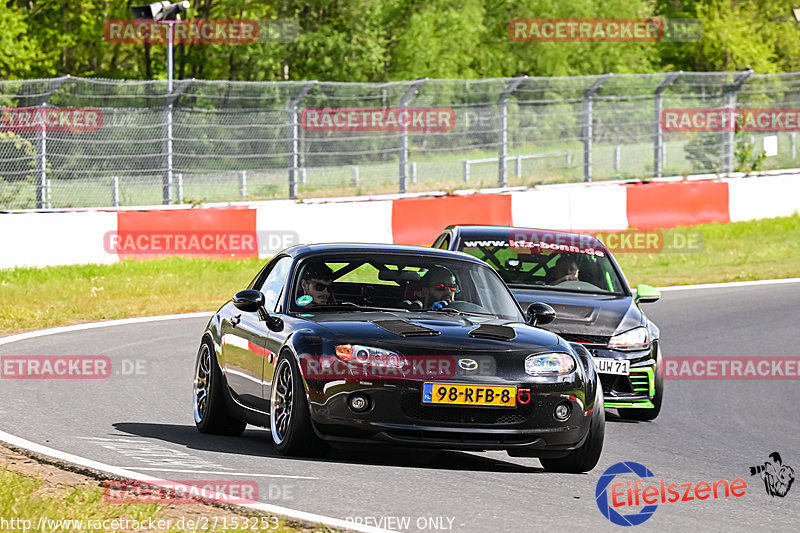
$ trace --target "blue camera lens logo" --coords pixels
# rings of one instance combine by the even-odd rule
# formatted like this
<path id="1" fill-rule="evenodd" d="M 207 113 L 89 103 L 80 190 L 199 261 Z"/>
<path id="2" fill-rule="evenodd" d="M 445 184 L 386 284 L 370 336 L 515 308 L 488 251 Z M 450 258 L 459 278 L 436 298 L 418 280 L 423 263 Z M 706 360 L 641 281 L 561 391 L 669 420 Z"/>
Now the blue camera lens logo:
<path id="1" fill-rule="evenodd" d="M 595 494 L 598 507 L 603 515 L 613 523 L 622 526 L 630 526 L 642 524 L 650 518 L 658 507 L 657 505 L 646 505 L 639 512 L 625 515 L 620 514 L 609 504 L 608 488 L 616 476 L 624 474 L 633 474 L 641 478 L 655 477 L 653 472 L 643 465 L 635 462 L 620 462 L 611 466 L 603 473 L 598 481 Z"/>

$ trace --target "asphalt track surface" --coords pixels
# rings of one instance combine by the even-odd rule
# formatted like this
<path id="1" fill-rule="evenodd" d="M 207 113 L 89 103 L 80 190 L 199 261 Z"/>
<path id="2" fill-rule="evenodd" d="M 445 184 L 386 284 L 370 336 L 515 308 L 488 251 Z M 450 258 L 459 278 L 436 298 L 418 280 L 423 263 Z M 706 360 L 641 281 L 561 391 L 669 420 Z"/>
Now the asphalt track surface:
<path id="1" fill-rule="evenodd" d="M 595 487 L 604 469 L 622 460 L 643 463 L 668 484 L 742 478 L 749 484 L 744 497 L 659 504 L 653 516 L 634 530 L 796 531 L 800 509 L 800 481 L 782 498 L 768 496 L 761 478 L 749 474 L 749 466 L 765 463 L 770 453 L 777 450 L 800 478 L 800 381 L 666 381 L 665 406 L 656 422 L 624 422 L 609 414 L 604 451 L 597 469 L 585 475 L 545 473 L 536 459 L 512 458 L 501 452 L 478 453 L 392 449 L 362 450 L 333 450 L 325 459 L 307 460 L 277 456 L 267 430 L 251 427 L 239 438 L 201 435 L 194 427 L 191 411 L 191 387 L 196 351 L 206 318 L 188 318 L 73 331 L 0 345 L 0 355 L 106 355 L 113 361 L 111 378 L 98 380 L 0 380 L 0 430 L 33 442 L 110 465 L 170 480 L 247 480 L 259 483 L 259 501 L 336 518 L 350 519 L 399 530 L 508 531 L 592 529 L 602 531 L 620 530 L 602 515 L 595 502 Z M 800 320 L 800 283 L 666 291 L 660 301 L 644 308 L 661 329 L 662 345 L 667 356 L 797 356 L 796 336 Z M 408 527 L 399 527 L 394 518 L 409 518 Z"/>

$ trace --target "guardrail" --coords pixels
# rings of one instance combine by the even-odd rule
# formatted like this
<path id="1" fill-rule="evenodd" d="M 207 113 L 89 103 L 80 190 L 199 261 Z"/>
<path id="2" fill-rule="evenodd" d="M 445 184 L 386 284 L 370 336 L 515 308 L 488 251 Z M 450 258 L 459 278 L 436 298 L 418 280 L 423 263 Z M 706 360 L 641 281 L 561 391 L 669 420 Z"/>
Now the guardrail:
<path id="1" fill-rule="evenodd" d="M 516 161 L 516 177 L 521 177 L 522 173 L 522 160 L 529 159 L 539 159 L 553 157 L 566 157 L 566 167 L 571 167 L 571 154 L 568 152 L 552 152 L 554 153 L 505 156 L 506 161 L 513 159 Z M 499 162 L 499 158 L 494 157 L 490 158 L 468 159 L 463 160 L 463 181 L 468 182 L 470 178 L 470 168 L 472 164 Z"/>

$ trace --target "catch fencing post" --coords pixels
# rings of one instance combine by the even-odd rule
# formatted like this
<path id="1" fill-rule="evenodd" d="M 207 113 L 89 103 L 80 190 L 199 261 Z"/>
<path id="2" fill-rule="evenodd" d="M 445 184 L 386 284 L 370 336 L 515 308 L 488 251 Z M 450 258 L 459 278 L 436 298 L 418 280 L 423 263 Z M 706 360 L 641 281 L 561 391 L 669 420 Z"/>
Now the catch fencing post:
<path id="1" fill-rule="evenodd" d="M 165 149 L 164 147 L 166 161 L 165 166 L 165 172 L 162 183 L 162 205 L 168 205 L 173 203 L 173 179 L 174 169 L 173 158 L 174 154 L 173 145 L 173 120 L 174 104 L 188 86 L 193 80 L 183 80 L 178 86 L 177 90 L 174 89 L 172 74 L 172 44 L 168 45 L 168 71 L 165 117 Z M 173 24 L 169 24 L 168 27 L 170 43 L 171 43 L 174 29 Z"/>
<path id="2" fill-rule="evenodd" d="M 291 158 L 289 170 L 289 199 L 296 199 L 297 195 L 297 176 L 299 165 L 299 127 L 297 107 L 300 102 L 318 81 L 314 80 L 304 85 L 296 97 L 291 100 L 289 106 L 289 125 L 291 133 L 290 138 L 290 156 Z"/>
<path id="3" fill-rule="evenodd" d="M 35 161 L 36 168 L 35 175 L 35 187 L 36 209 L 50 208 L 50 196 L 48 188 L 47 168 L 46 127 L 45 115 L 48 101 L 61 85 L 69 79 L 69 74 L 55 79 L 51 82 L 43 95 L 39 97 L 37 104 L 42 113 L 41 118 L 42 126 L 37 130 L 36 143 L 37 155 Z"/>
<path id="4" fill-rule="evenodd" d="M 584 97 L 583 102 L 584 106 L 584 126 L 583 130 L 584 142 L 584 182 L 590 182 L 592 178 L 592 139 L 593 135 L 592 112 L 592 100 L 595 93 L 611 74 L 607 72 L 594 81 L 594 82 L 584 93 Z"/>
<path id="5" fill-rule="evenodd" d="M 352 186 L 357 187 L 359 184 L 359 169 L 358 165 L 351 165 L 351 180 Z"/>
<path id="6" fill-rule="evenodd" d="M 112 176 L 112 207 L 119 207 L 119 180 L 118 176 Z"/>
<path id="7" fill-rule="evenodd" d="M 244 170 L 240 172 L 240 196 L 244 199 L 247 195 L 247 172 Z"/>
<path id="8" fill-rule="evenodd" d="M 40 111 L 42 114 L 42 122 L 41 126 L 37 131 L 37 151 L 38 155 L 36 159 L 36 206 L 38 209 L 49 208 L 48 196 L 46 192 L 47 179 L 46 170 L 46 122 L 44 118 L 47 106 L 46 101 L 39 104 Z"/>
<path id="9" fill-rule="evenodd" d="M 399 193 L 406 193 L 407 189 L 407 184 L 408 144 L 408 132 L 405 127 L 400 129 L 400 137 L 399 188 Z M 423 78 L 413 82 L 400 99 L 398 106 L 403 108 L 407 107 L 408 101 L 417 93 L 419 89 L 429 78 Z"/>
<path id="10" fill-rule="evenodd" d="M 520 178 L 522 174 L 522 159 L 520 155 L 519 154 L 516 158 L 516 178 Z"/>
<path id="11" fill-rule="evenodd" d="M 682 74 L 682 70 L 668 74 L 664 81 L 659 85 L 654 94 L 654 120 L 655 124 L 654 137 L 654 169 L 653 173 L 654 177 L 658 178 L 662 176 L 664 160 L 665 160 L 665 147 L 663 143 L 663 133 L 661 125 L 662 103 L 662 98 L 663 92 Z"/>
<path id="12" fill-rule="evenodd" d="M 791 155 L 792 159 L 796 159 L 796 132 L 791 132 L 790 136 L 791 146 Z"/>
<path id="13" fill-rule="evenodd" d="M 614 170 L 619 172 L 620 168 L 620 154 L 621 150 L 619 145 L 616 145 L 614 151 Z"/>
<path id="14" fill-rule="evenodd" d="M 752 75 L 754 71 L 748 68 L 740 73 L 733 83 L 725 89 L 725 108 L 732 116 L 736 107 L 737 93 L 742 84 Z M 734 164 L 734 154 L 735 146 L 734 127 L 730 127 L 724 134 L 723 143 L 723 172 L 729 173 L 733 172 Z"/>
<path id="15" fill-rule="evenodd" d="M 417 164 L 416 162 L 412 162 L 411 164 L 410 162 L 410 179 L 412 184 L 416 184 L 417 182 Z"/>
<path id="16" fill-rule="evenodd" d="M 519 78 L 513 78 L 507 87 L 501 94 L 498 101 L 499 119 L 498 144 L 498 187 L 507 187 L 506 159 L 507 149 L 507 100 L 509 96 L 528 76 L 524 76 Z"/>
<path id="17" fill-rule="evenodd" d="M 470 161 L 466 159 L 464 160 L 463 161 L 463 180 L 465 183 L 469 181 L 470 177 Z"/>

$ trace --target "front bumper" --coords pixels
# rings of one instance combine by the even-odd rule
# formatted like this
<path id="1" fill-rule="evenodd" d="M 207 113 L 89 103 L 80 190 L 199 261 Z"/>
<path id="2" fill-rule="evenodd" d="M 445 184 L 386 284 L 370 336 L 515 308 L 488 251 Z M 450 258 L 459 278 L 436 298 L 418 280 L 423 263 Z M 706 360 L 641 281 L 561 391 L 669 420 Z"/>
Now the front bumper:
<path id="1" fill-rule="evenodd" d="M 309 381 L 309 394 L 311 417 L 317 434 L 325 440 L 344 442 L 379 442 L 405 446 L 467 450 L 505 450 L 518 455 L 545 456 L 551 453 L 566 453 L 581 445 L 587 436 L 593 405 L 586 405 L 584 390 L 575 388 L 575 383 L 516 383 L 517 388 L 531 390 L 528 403 L 509 408 L 449 406 L 421 404 L 421 382 L 404 382 L 400 385 L 391 381 L 369 380 L 328 381 L 321 389 Z M 354 412 L 348 405 L 349 397 L 357 393 L 366 395 L 371 403 L 369 409 L 363 413 Z M 556 406 L 565 401 L 572 407 L 568 419 L 560 423 L 554 416 Z"/>
<path id="2" fill-rule="evenodd" d="M 651 409 L 655 407 L 652 400 L 656 393 L 655 375 L 656 371 L 658 346 L 654 342 L 649 350 L 627 352 L 587 346 L 592 356 L 600 358 L 623 359 L 630 359 L 630 372 L 628 376 L 611 374 L 597 373 L 603 387 L 605 408 L 636 408 Z"/>

